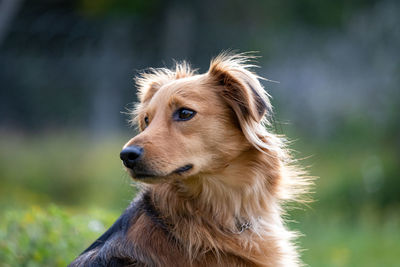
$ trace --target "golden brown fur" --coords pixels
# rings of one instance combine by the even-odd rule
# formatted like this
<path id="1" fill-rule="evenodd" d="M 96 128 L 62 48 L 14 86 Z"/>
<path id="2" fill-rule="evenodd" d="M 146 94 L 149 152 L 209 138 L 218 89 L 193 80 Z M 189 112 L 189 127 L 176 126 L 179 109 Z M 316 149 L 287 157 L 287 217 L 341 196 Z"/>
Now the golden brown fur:
<path id="1" fill-rule="evenodd" d="M 156 221 L 145 212 L 138 213 L 130 222 L 124 241 L 132 245 L 132 261 L 127 261 L 134 266 L 295 266 L 301 265 L 293 240 L 297 235 L 286 228 L 282 218 L 282 204 L 287 201 L 299 200 L 298 196 L 306 191 L 309 181 L 298 168 L 293 165 L 293 161 L 284 146 L 284 139 L 267 130 L 269 123 L 266 118 L 271 112 L 270 100 L 259 81 L 260 77 L 249 70 L 251 57 L 246 54 L 234 54 L 224 53 L 213 59 L 207 73 L 197 74 L 185 63 L 177 64 L 175 70 L 153 69 L 137 78 L 140 102 L 135 109 L 133 121 L 138 123 L 141 132 L 123 147 L 138 146 L 144 148 L 143 167 L 152 177 L 137 179 L 156 212 Z M 187 121 L 176 121 L 172 118 L 175 111 L 183 107 L 197 111 L 193 118 Z M 178 168 L 191 163 L 192 168 L 183 172 L 176 172 Z M 245 223 L 251 226 L 243 229 L 239 226 Z M 167 227 L 157 227 L 157 220 Z M 134 179 L 135 171 L 128 169 Z"/>

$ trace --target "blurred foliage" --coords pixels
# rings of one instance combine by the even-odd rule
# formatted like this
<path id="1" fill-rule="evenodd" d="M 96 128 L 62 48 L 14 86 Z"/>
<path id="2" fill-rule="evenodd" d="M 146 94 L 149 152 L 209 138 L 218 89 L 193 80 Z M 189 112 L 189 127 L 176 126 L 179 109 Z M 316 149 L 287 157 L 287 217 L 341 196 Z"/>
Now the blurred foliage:
<path id="1" fill-rule="evenodd" d="M 0 231 L 0 266 L 65 266 L 68 264 L 88 246 L 113 223 L 118 215 L 101 209 L 92 209 L 85 214 L 76 212 L 67 211 L 54 205 L 43 207 L 34 205 L 26 209 L 18 210 L 9 209 L 1 212 Z"/>
<path id="2" fill-rule="evenodd" d="M 32 0 L 24 1 L 15 17 L 5 29 L 7 38 L 0 44 L 0 82 L 5 85 L 0 90 L 0 112 L 8 116 L 0 116 L 0 123 L 27 131 L 34 131 L 56 127 L 95 127 L 95 119 L 106 125 L 117 124 L 118 131 L 124 127 L 118 113 L 124 105 L 135 99 L 131 80 L 136 71 L 150 66 L 157 67 L 170 64 L 170 59 L 188 59 L 196 66 L 206 68 L 210 57 L 225 49 L 234 49 L 260 51 L 266 62 L 271 58 L 283 59 L 293 48 L 288 44 L 298 42 L 298 36 L 307 39 L 307 44 L 318 50 L 320 46 L 315 37 L 304 33 L 304 28 L 321 36 L 327 36 L 348 24 L 354 14 L 362 10 L 373 7 L 379 2 L 375 0 L 329 1 L 305 0 L 263 1 L 233 1 L 131 0 L 101 0 L 97 1 L 83 0 L 67 1 Z M 113 118 L 109 119 L 100 112 L 103 110 Z"/>
<path id="3" fill-rule="evenodd" d="M 155 0 L 100 0 L 96 1 L 86 0 L 80 0 L 78 5 L 78 9 L 82 11 L 86 14 L 90 16 L 118 15 L 124 14 L 144 16 L 148 15 L 154 12 L 162 6 L 163 1 Z"/>
<path id="4" fill-rule="evenodd" d="M 78 1 L 77 9 L 82 11 L 89 16 L 112 16 L 131 15 L 147 16 L 167 8 L 172 5 L 193 6 L 198 8 L 197 13 L 208 12 L 219 16 L 221 20 L 227 19 L 239 21 L 251 14 L 252 19 L 256 21 L 258 26 L 271 23 L 281 26 L 295 26 L 291 23 L 300 22 L 307 25 L 322 27 L 334 27 L 341 26 L 355 10 L 373 5 L 377 0 L 358 0 L 348 1 L 344 0 L 330 1 L 306 0 L 263 1 L 253 0 L 247 1 L 245 6 L 242 1 L 238 0 L 230 1 L 223 0 L 206 2 L 198 0 L 191 1 L 175 0 L 160 1 L 158 0 L 101 0 L 97 1 L 83 0 Z M 237 10 L 245 11 L 240 18 L 237 15 Z M 216 13 L 212 9 L 216 6 L 220 12 Z"/>

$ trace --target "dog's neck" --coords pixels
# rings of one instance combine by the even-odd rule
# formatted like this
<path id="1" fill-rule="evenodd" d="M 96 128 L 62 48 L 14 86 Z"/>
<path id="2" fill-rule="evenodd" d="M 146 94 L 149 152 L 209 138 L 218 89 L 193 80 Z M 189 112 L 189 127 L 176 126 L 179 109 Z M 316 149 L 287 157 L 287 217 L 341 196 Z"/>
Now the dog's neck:
<path id="1" fill-rule="evenodd" d="M 246 152 L 242 156 L 248 160 L 238 157 L 218 173 L 205 173 L 182 180 L 148 186 L 150 193 L 155 206 L 170 223 L 175 225 L 186 220 L 195 221 L 201 224 L 211 223 L 228 232 L 242 232 L 257 225 L 259 218 L 272 217 L 279 218 L 280 210 L 279 205 L 273 194 L 274 181 L 278 180 L 280 173 L 276 171 L 279 167 L 280 162 L 276 158 L 272 158 L 263 153 L 256 150 Z M 276 165 L 268 168 L 272 164 Z"/>

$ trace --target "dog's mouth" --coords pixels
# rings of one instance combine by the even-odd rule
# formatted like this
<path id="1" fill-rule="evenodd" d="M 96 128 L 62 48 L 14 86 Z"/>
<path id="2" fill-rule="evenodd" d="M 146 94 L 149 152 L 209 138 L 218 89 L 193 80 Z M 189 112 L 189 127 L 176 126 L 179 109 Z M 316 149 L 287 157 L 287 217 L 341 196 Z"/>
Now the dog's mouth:
<path id="1" fill-rule="evenodd" d="M 181 175 L 187 172 L 193 168 L 193 164 L 187 164 L 183 166 L 178 168 L 169 174 L 166 175 L 158 174 L 148 171 L 143 170 L 143 168 L 137 169 L 128 169 L 132 176 L 136 179 L 158 178 L 163 178 L 174 174 L 178 174 Z"/>
<path id="2" fill-rule="evenodd" d="M 136 172 L 132 171 L 133 177 L 137 179 L 142 179 L 151 178 L 158 177 L 160 176 L 151 173 L 141 172 Z"/>
<path id="3" fill-rule="evenodd" d="M 175 170 L 173 173 L 180 174 L 181 174 L 188 171 L 193 168 L 193 164 L 188 164 L 186 165 L 181 167 Z"/>

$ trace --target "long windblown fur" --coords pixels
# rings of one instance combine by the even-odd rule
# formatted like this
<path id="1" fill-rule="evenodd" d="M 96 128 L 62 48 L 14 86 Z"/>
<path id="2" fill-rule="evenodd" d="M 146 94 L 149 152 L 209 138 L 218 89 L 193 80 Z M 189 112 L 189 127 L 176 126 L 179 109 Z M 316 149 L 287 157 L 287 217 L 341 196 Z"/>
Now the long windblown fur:
<path id="1" fill-rule="evenodd" d="M 146 168 L 157 174 L 156 179 L 144 180 L 135 177 L 135 170 L 128 170 L 132 176 L 141 182 L 141 193 L 121 217 L 125 224 L 107 233 L 74 261 L 73 266 L 85 266 L 94 262 L 106 263 L 123 260 L 121 265 L 146 266 L 300 266 L 301 262 L 295 243 L 296 233 L 287 229 L 283 220 L 285 203 L 293 201 L 302 202 L 312 180 L 298 167 L 285 146 L 286 140 L 268 130 L 270 123 L 268 119 L 272 111 L 269 96 L 260 83 L 260 77 L 251 71 L 253 57 L 245 53 L 239 54 L 223 53 L 211 61 L 208 73 L 198 74 L 186 63 L 177 63 L 175 69 L 151 69 L 136 79 L 140 103 L 135 108 L 133 121 L 137 122 L 142 132 L 124 146 L 142 146 L 145 150 Z M 175 104 L 177 95 L 185 100 L 196 94 L 194 105 L 206 113 L 210 121 L 199 121 L 207 117 L 198 112 L 198 120 L 184 125 L 171 126 L 174 122 L 163 123 L 161 114 L 168 114 L 168 107 Z M 195 167 L 187 172 L 173 172 L 188 161 Z M 145 117 L 152 121 L 147 126 Z"/>

